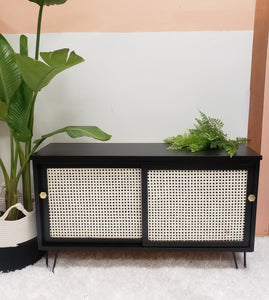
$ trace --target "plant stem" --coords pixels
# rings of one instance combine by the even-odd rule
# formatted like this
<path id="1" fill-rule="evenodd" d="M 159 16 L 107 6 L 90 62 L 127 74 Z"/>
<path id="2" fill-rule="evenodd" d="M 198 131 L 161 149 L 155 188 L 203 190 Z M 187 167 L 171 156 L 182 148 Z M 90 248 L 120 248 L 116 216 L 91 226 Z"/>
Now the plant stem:
<path id="1" fill-rule="evenodd" d="M 42 4 L 40 4 L 38 19 L 37 30 L 36 40 L 36 44 L 35 59 L 38 60 L 39 54 L 40 35 L 41 29 L 41 24 L 43 8 L 44 5 L 42 0 Z"/>
<path id="2" fill-rule="evenodd" d="M 18 198 L 17 193 L 17 187 L 16 178 L 11 178 L 9 183 L 6 187 L 6 209 L 17 203 Z M 17 211 L 16 209 L 12 209 L 9 214 L 7 218 L 7 220 L 16 220 L 17 218 Z"/>
<path id="3" fill-rule="evenodd" d="M 25 166 L 21 174 L 22 175 L 22 179 L 23 195 L 24 206 L 27 211 L 31 211 L 33 210 L 33 206 L 31 188 L 31 178 L 30 165 L 30 161 L 28 158 L 28 161 Z M 30 115 L 29 124 L 28 126 L 31 132 L 31 136 L 33 136 L 33 132 L 34 114 L 34 107 L 38 92 L 35 92 L 33 96 L 32 106 Z M 25 144 L 25 151 L 24 155 L 20 157 L 21 167 L 24 163 L 27 156 L 28 157 L 31 152 L 32 141 L 31 137 Z"/>
<path id="4" fill-rule="evenodd" d="M 11 158 L 10 156 L 11 161 L 10 162 L 10 176 L 12 177 L 14 174 L 14 163 L 15 165 L 14 156 L 14 143 L 13 136 L 13 132 L 10 128 L 10 152 Z"/>
<path id="5" fill-rule="evenodd" d="M 29 123 L 29 128 L 31 132 L 31 136 L 33 136 L 33 132 L 34 116 L 34 112 L 35 104 L 38 93 L 39 92 L 35 92 L 33 95 L 32 105 L 30 114 Z M 31 145 L 32 139 L 29 140 L 30 146 L 31 149 Z"/>
<path id="6" fill-rule="evenodd" d="M 16 182 L 17 184 L 19 180 L 21 175 L 22 175 L 22 173 L 25 169 L 30 160 L 31 155 L 36 151 L 39 146 L 45 139 L 44 137 L 44 139 L 40 139 L 35 145 L 26 157 L 26 154 L 25 157 L 24 162 L 23 162 L 19 171 L 17 174 L 16 178 Z"/>
<path id="7" fill-rule="evenodd" d="M 24 208 L 29 212 L 33 210 L 33 205 L 32 201 L 31 188 L 30 168 L 30 163 L 28 163 L 22 173 L 22 180 L 23 196 L 23 200 Z M 18 144 L 18 149 L 20 160 L 20 165 L 22 166 L 25 160 L 25 156 L 22 148 L 20 144 Z M 30 152 L 30 150 L 27 150 L 27 152 Z M 26 146 L 25 144 L 25 148 L 27 148 Z"/>
<path id="8" fill-rule="evenodd" d="M 9 177 L 7 171 L 3 162 L 1 158 L 0 159 L 0 166 L 2 170 L 3 176 L 4 174 L 5 185 L 7 186 L 9 183 Z"/>
<path id="9" fill-rule="evenodd" d="M 20 178 L 20 177 L 25 169 L 30 160 L 31 155 L 35 152 L 42 142 L 49 137 L 50 137 L 56 134 L 65 132 L 66 131 L 66 127 L 52 132 L 48 134 L 41 136 L 41 138 L 40 139 L 35 141 L 35 145 L 31 150 L 28 155 L 25 155 L 24 162 L 23 162 L 19 171 L 17 174 L 16 179 L 16 184 L 17 184 Z"/>
<path id="10" fill-rule="evenodd" d="M 16 141 L 16 146 L 14 149 L 14 134 L 12 129 L 10 129 L 10 147 L 11 161 L 10 168 L 11 166 L 10 174 L 10 178 L 8 179 L 7 173 L 5 177 L 5 171 L 6 172 L 3 164 L 1 160 L 1 167 L 3 171 L 5 178 L 6 190 L 5 200 L 6 202 L 6 209 L 17 203 L 18 198 L 17 195 L 17 188 L 18 182 L 16 176 L 18 157 L 18 144 Z M 9 214 L 7 218 L 9 220 L 16 220 L 17 218 L 17 211 L 16 209 L 12 209 Z"/>
<path id="11" fill-rule="evenodd" d="M 19 143 L 16 139 L 15 143 L 16 142 L 15 152 L 14 157 L 15 155 L 14 159 L 15 157 L 14 162 L 14 169 L 15 167 L 14 171 L 14 175 L 16 173 L 18 161 L 18 155 L 19 157 L 18 149 L 18 145 Z"/>
<path id="12" fill-rule="evenodd" d="M 31 188 L 30 165 L 30 158 L 31 154 L 36 150 L 31 151 L 32 141 L 31 137 L 25 144 L 25 152 L 24 156 L 21 147 L 20 150 L 20 156 L 21 168 L 18 173 L 16 179 L 17 183 L 21 175 L 22 178 L 24 206 L 27 211 L 32 211 L 33 209 L 31 192 Z M 37 27 L 36 40 L 35 59 L 38 60 L 39 56 L 40 35 L 41 31 L 41 26 L 43 7 L 44 6 L 43 1 L 40 5 L 38 19 Z M 35 103 L 37 96 L 37 91 L 33 96 L 33 101 L 29 122 L 29 127 L 32 137 L 33 135 L 34 112 Z M 34 147 L 33 149 L 38 149 Z"/>
<path id="13" fill-rule="evenodd" d="M 33 209 L 32 201 L 31 188 L 30 166 L 30 162 L 28 159 L 28 162 L 25 167 L 22 174 L 23 190 L 23 192 L 24 206 L 27 211 L 32 211 Z M 25 156 L 27 157 L 31 151 L 31 140 L 25 144 Z"/>

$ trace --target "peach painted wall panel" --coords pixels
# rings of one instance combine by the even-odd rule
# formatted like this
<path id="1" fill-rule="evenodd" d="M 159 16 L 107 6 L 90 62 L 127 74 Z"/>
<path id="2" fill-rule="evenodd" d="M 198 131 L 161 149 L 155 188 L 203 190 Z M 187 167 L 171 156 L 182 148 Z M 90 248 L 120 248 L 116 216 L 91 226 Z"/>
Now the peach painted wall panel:
<path id="1" fill-rule="evenodd" d="M 267 58 L 267 62 L 266 79 L 264 107 L 263 120 L 262 144 L 261 153 L 263 157 L 261 162 L 260 177 L 259 192 L 258 203 L 257 224 L 256 233 L 260 235 L 269 235 L 269 48 L 268 46 Z"/>
<path id="2" fill-rule="evenodd" d="M 255 0 L 134 0 L 68 0 L 64 5 L 45 7 L 44 12 L 43 32 L 128 32 L 161 31 L 182 31 L 217 30 L 251 30 L 253 26 L 255 4 Z M 37 5 L 26 0 L 0 0 L 0 32 L 4 33 L 35 32 L 36 18 L 38 9 Z"/>

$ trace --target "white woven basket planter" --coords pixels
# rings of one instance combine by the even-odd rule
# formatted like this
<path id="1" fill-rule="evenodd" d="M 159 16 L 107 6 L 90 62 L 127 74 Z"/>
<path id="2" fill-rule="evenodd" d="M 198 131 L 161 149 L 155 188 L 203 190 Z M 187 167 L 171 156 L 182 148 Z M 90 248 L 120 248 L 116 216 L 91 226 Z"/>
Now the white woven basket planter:
<path id="1" fill-rule="evenodd" d="M 37 239 L 36 222 L 35 211 L 31 212 L 27 212 L 24 208 L 22 204 L 22 196 L 20 193 L 18 196 L 18 203 L 7 210 L 0 218 L 0 272 L 6 272 L 18 270 L 35 263 L 37 261 L 43 256 L 43 252 L 38 249 Z M 6 219 L 10 211 L 14 206 L 26 216 L 18 220 L 11 221 L 7 221 Z M 5 210 L 5 190 L 2 188 L 0 195 L 0 210 L 3 211 Z"/>
<path id="2" fill-rule="evenodd" d="M 27 212 L 24 208 L 22 204 L 18 203 L 17 204 L 9 208 L 5 213 L 0 219 L 0 248 L 17 247 L 18 245 L 34 238 L 37 236 L 36 227 L 35 211 L 31 212 Z M 13 221 L 7 221 L 6 219 L 10 211 L 10 210 L 15 207 L 20 211 L 26 216 L 21 219 Z"/>

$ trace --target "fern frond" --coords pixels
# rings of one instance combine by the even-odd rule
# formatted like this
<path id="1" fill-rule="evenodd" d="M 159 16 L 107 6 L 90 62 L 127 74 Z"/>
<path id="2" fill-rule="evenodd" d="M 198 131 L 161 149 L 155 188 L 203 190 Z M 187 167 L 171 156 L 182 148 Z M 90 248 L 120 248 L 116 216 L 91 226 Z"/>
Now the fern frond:
<path id="1" fill-rule="evenodd" d="M 246 144 L 247 140 L 246 138 L 236 138 L 236 140 L 231 140 L 227 139 L 227 134 L 224 133 L 222 129 L 224 125 L 222 121 L 218 119 L 206 116 L 203 112 L 199 111 L 201 117 L 200 119 L 196 118 L 196 122 L 193 129 L 189 129 L 188 132 L 183 135 L 179 135 L 165 139 L 164 142 L 170 144 L 168 149 L 179 150 L 185 148 L 193 152 L 210 149 L 217 149 L 224 150 L 232 157 L 236 152 L 239 144 Z"/>

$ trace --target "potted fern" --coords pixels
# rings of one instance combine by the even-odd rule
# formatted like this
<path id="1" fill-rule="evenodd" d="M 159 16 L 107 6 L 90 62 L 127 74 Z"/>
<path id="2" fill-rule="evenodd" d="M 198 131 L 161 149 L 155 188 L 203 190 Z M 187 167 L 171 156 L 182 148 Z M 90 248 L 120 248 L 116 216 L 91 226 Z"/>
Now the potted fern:
<path id="1" fill-rule="evenodd" d="M 20 53 L 16 53 L 2 34 L 0 34 L 0 121 L 5 122 L 8 126 L 10 138 L 10 173 L 0 156 L 0 167 L 5 181 L 5 212 L 0 218 L 0 271 L 7 271 L 17 269 L 33 263 L 41 257 L 37 249 L 35 226 L 34 208 L 31 191 L 30 168 L 30 157 L 37 149 L 44 140 L 53 135 L 66 132 L 72 138 L 85 136 L 104 141 L 111 137 L 96 126 L 68 126 L 49 133 L 32 142 L 34 127 L 34 111 L 38 93 L 59 73 L 82 62 L 83 58 L 68 49 L 62 49 L 51 52 L 43 52 L 39 53 L 40 33 L 42 14 L 44 6 L 64 4 L 67 0 L 28 0 L 39 5 L 39 10 L 36 40 L 35 58 L 29 58 L 28 53 L 28 41 L 25 35 L 20 35 Z M 22 204 L 18 200 L 18 192 L 22 181 Z M 39 60 L 39 56 L 42 58 L 43 62 Z"/>

